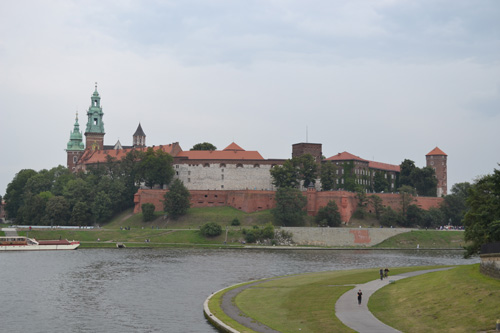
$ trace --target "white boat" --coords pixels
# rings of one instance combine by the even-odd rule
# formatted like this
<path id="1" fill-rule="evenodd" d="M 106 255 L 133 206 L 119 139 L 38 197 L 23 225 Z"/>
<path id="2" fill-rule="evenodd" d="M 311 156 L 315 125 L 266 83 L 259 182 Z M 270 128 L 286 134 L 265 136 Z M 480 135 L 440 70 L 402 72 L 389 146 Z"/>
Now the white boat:
<path id="1" fill-rule="evenodd" d="M 33 251 L 48 250 L 74 250 L 80 245 L 80 241 L 56 240 L 35 240 L 34 238 L 30 238 L 22 236 L 4 236 L 0 238 L 0 251 L 12 251 L 29 250 Z"/>

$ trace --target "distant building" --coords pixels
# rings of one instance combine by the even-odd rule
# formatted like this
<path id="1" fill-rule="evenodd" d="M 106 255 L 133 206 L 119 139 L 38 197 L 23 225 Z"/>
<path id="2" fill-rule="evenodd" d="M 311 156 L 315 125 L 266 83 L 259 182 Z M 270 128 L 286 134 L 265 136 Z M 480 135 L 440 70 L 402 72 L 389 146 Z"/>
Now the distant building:
<path id="1" fill-rule="evenodd" d="M 103 119 L 104 115 L 96 83 L 95 90 L 91 96 L 91 104 L 87 112 L 87 121 L 85 133 L 85 145 L 79 126 L 77 114 L 67 147 L 67 167 L 73 171 L 84 170 L 89 166 L 107 162 L 110 157 L 118 161 L 125 157 L 132 150 L 146 151 L 148 148 L 159 149 L 173 156 L 174 162 L 175 177 L 183 181 L 186 187 L 191 190 L 275 190 L 270 173 L 270 169 L 284 163 L 285 159 L 266 159 L 257 151 L 246 151 L 234 142 L 222 150 L 208 151 L 183 151 L 178 142 L 156 146 L 146 146 L 146 135 L 140 123 L 132 137 L 133 146 L 123 146 L 119 140 L 113 145 L 104 145 L 105 132 Z M 322 153 L 322 143 L 297 143 L 292 145 L 292 157 L 298 157 L 310 153 L 318 164 L 333 163 L 336 167 L 337 178 L 336 189 L 343 190 L 347 172 L 351 172 L 350 177 L 354 179 L 355 183 L 362 186 L 369 191 L 373 188 L 375 174 L 382 172 L 390 185 L 390 192 L 395 191 L 398 185 L 400 166 L 396 165 L 366 160 L 347 152 L 343 152 L 325 159 Z M 446 184 L 446 155 L 437 147 L 426 156 L 427 164 L 435 169 L 438 182 L 438 196 L 445 195 L 447 191 Z M 317 180 L 316 189 L 321 189 L 321 184 Z"/>
<path id="2" fill-rule="evenodd" d="M 447 195 L 447 154 L 437 147 L 430 152 L 426 155 L 426 166 L 434 169 L 435 171 L 436 177 L 438 181 L 437 188 L 437 196 L 439 197 Z"/>

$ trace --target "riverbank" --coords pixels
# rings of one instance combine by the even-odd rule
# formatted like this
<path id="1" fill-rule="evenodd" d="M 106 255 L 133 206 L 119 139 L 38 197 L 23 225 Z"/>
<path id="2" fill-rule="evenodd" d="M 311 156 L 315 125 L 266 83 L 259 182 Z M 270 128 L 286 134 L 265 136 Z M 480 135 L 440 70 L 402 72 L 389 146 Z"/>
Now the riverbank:
<path id="1" fill-rule="evenodd" d="M 198 229 L 174 229 L 155 227 L 130 227 L 122 226 L 118 228 L 72 229 L 51 228 L 45 229 L 18 229 L 18 235 L 27 236 L 42 240 L 47 239 L 60 239 L 77 240 L 81 242 L 80 248 L 113 248 L 118 243 L 125 244 L 126 247 L 143 248 L 172 247 L 195 247 L 262 248 L 270 248 L 278 250 L 295 249 L 352 249 L 375 250 L 402 249 L 441 250 L 462 250 L 465 243 L 463 239 L 464 232 L 458 231 L 439 231 L 431 230 L 411 231 L 394 236 L 372 247 L 363 246 L 300 246 L 296 245 L 286 246 L 269 246 L 250 244 L 243 244 L 244 235 L 241 227 L 227 227 L 220 236 L 209 238 L 203 236 Z"/>
<path id="2" fill-rule="evenodd" d="M 480 275 L 477 263 L 473 265 L 457 266 L 451 270 L 426 274 L 421 276 L 408 278 L 386 286 L 373 294 L 368 305 L 371 312 L 384 323 L 399 330 L 409 332 L 427 332 L 431 331 L 450 332 L 466 332 L 494 330 L 500 306 L 500 281 Z M 244 289 L 231 299 L 241 312 L 240 316 L 250 318 L 280 332 L 288 332 L 300 330 L 304 332 L 353 332 L 332 313 L 332 307 L 342 295 L 356 285 L 373 280 L 379 274 L 376 269 L 327 272 L 306 274 L 267 280 Z M 221 307 L 223 295 L 231 290 L 241 286 L 234 286 L 212 296 L 209 301 L 208 306 L 213 315 L 240 332 L 253 332 L 225 314 Z M 437 267 L 411 267 L 391 269 L 390 275 Z"/>

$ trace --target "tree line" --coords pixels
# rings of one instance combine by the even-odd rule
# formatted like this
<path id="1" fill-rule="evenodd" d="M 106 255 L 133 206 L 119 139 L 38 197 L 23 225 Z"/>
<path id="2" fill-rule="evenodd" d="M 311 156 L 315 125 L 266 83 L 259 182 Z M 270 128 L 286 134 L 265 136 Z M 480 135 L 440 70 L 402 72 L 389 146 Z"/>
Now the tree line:
<path id="1" fill-rule="evenodd" d="M 65 167 L 60 166 L 47 170 L 36 171 L 31 169 L 24 169 L 18 172 L 8 185 L 4 199 L 6 203 L 5 209 L 10 220 L 14 218 L 17 224 L 45 225 L 85 225 L 89 223 L 98 224 L 109 220 L 113 215 L 133 206 L 133 196 L 137 192 L 140 182 L 151 188 L 156 184 L 161 185 L 170 183 L 174 174 L 173 165 L 173 157 L 159 149 L 148 148 L 146 151 L 132 150 L 120 161 L 108 155 L 106 162 L 87 167 L 85 172 L 73 173 Z"/>

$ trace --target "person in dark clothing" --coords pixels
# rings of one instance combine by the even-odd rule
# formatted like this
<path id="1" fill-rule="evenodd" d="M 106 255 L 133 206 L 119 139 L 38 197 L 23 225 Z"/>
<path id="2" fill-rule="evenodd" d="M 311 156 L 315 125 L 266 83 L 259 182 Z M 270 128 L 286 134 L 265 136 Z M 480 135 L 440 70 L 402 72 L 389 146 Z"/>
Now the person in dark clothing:
<path id="1" fill-rule="evenodd" d="M 387 278 L 388 276 L 389 271 L 388 268 L 385 268 L 384 271 L 384 277 Z"/>
<path id="2" fill-rule="evenodd" d="M 384 274 L 384 272 L 382 268 L 381 268 L 379 272 L 380 274 L 380 280 L 383 280 Z"/>
<path id="3" fill-rule="evenodd" d="M 360 289 L 357 294 L 358 301 L 358 305 L 360 306 L 362 301 L 362 293 Z"/>

